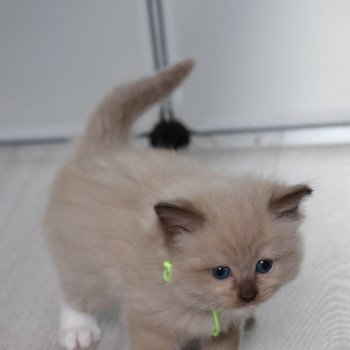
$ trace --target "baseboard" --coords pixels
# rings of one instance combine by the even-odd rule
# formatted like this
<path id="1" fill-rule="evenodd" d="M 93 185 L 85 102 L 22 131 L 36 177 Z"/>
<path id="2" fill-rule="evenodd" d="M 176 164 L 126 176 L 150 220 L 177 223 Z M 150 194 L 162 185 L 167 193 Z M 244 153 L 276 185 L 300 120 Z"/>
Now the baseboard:
<path id="1" fill-rule="evenodd" d="M 50 142 L 56 142 L 68 140 L 75 137 L 79 134 L 79 128 L 75 127 L 68 127 L 62 126 L 58 127 L 53 127 L 29 128 L 0 128 L 0 144 L 18 144 Z"/>
<path id="2" fill-rule="evenodd" d="M 350 144 L 350 125 L 344 126 L 337 126 L 317 127 L 313 128 L 309 127 L 302 129 L 287 130 L 259 131 L 256 130 L 251 132 L 247 131 L 241 132 L 235 132 L 231 134 L 219 135 L 214 135 L 202 137 L 194 137 L 194 145 L 201 147 L 206 147 L 223 148 L 221 147 L 244 148 L 275 147 L 302 146 L 333 145 Z"/>
<path id="3" fill-rule="evenodd" d="M 288 130 L 280 131 L 276 129 L 272 131 L 265 130 L 261 131 L 255 131 L 233 132 L 232 134 L 204 136 L 193 136 L 193 144 L 197 146 L 218 148 L 223 147 L 235 147 L 239 148 L 250 147 L 266 147 L 289 146 L 326 145 L 350 144 L 350 125 L 343 125 L 341 126 L 333 126 Z M 55 127 L 53 128 L 48 127 L 40 128 L 6 128 L 0 129 L 0 144 L 19 144 L 66 141 L 79 135 L 82 129 L 78 127 Z"/>

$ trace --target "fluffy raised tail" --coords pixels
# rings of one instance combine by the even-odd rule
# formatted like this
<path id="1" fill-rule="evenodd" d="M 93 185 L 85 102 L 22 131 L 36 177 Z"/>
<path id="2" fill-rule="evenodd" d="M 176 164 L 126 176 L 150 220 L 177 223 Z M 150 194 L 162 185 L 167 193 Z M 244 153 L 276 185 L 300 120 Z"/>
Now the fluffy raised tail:
<path id="1" fill-rule="evenodd" d="M 148 77 L 114 88 L 102 101 L 92 116 L 86 130 L 79 147 L 82 152 L 103 149 L 113 147 L 114 145 L 126 142 L 128 138 L 130 129 L 135 120 L 152 105 L 160 101 L 176 89 L 192 70 L 195 62 L 191 59 L 187 59 L 159 72 L 152 76 Z"/>

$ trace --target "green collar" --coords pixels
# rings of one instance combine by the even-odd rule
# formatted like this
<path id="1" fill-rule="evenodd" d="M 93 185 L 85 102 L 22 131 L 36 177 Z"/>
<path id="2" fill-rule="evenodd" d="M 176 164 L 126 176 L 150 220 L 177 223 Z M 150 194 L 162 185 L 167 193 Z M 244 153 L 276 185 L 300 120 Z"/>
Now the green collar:
<path id="1" fill-rule="evenodd" d="M 213 308 L 211 312 L 212 314 L 212 319 L 215 327 L 213 333 L 212 332 L 211 336 L 216 337 L 220 334 L 221 330 L 218 314 L 215 308 Z"/>
<path id="2" fill-rule="evenodd" d="M 166 260 L 166 261 L 163 262 L 163 278 L 165 282 L 169 282 L 171 277 L 171 274 L 173 266 L 171 262 Z"/>
<path id="3" fill-rule="evenodd" d="M 214 307 L 211 311 L 212 319 L 214 326 L 214 330 L 211 334 L 211 336 L 216 337 L 220 334 L 221 330 L 220 323 L 219 319 L 218 314 L 215 308 Z M 163 278 L 165 282 L 169 282 L 171 278 L 171 274 L 173 267 L 173 266 L 171 262 L 166 260 L 166 261 L 163 262 Z"/>

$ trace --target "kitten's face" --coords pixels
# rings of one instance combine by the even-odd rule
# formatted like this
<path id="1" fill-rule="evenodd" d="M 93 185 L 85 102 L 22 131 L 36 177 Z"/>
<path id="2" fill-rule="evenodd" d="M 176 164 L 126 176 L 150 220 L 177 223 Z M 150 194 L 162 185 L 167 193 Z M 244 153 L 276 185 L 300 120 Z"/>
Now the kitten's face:
<path id="1" fill-rule="evenodd" d="M 235 188 L 234 193 L 213 193 L 195 204 L 183 203 L 179 205 L 161 203 L 156 209 L 166 235 L 172 261 L 174 266 L 172 280 L 174 291 L 179 297 L 200 308 L 209 308 L 216 307 L 217 309 L 240 308 L 260 303 L 271 297 L 277 289 L 297 275 L 302 257 L 300 237 L 297 232 L 301 217 L 299 210 L 299 203 L 304 196 L 310 194 L 311 190 L 307 186 L 283 187 L 273 187 L 266 185 L 260 188 L 250 183 L 248 187 Z"/>

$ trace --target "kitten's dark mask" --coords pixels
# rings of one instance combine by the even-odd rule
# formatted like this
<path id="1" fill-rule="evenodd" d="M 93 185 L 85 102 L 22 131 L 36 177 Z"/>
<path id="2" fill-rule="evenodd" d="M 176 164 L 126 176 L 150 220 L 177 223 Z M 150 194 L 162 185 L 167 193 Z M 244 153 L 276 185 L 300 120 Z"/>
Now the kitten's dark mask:
<path id="1" fill-rule="evenodd" d="M 196 298 L 199 303 L 205 303 L 228 307 L 242 307 L 248 304 L 256 304 L 269 298 L 283 284 L 294 277 L 297 273 L 301 257 L 300 239 L 295 232 L 302 217 L 299 206 L 303 198 L 311 194 L 312 190 L 307 185 L 300 185 L 289 187 L 278 185 L 271 188 L 269 194 L 261 195 L 258 200 L 251 195 L 256 207 L 256 211 L 250 208 L 242 209 L 237 199 L 231 210 L 241 214 L 231 224 L 229 215 L 220 217 L 224 210 L 228 211 L 227 204 L 220 212 L 220 202 L 212 199 L 218 218 L 214 223 L 210 212 L 199 209 L 190 201 L 180 200 L 161 202 L 154 207 L 164 236 L 165 242 L 173 259 L 179 259 L 175 264 L 177 272 L 175 277 L 181 281 L 182 292 L 188 297 Z"/>

